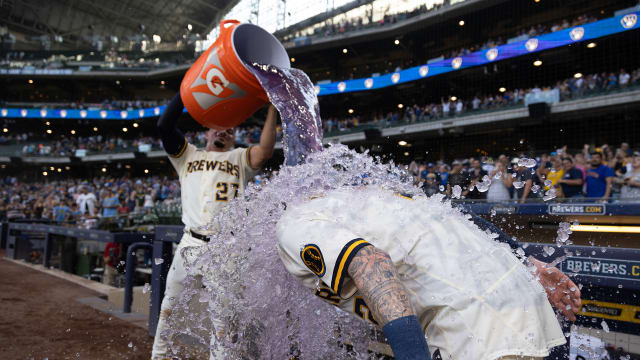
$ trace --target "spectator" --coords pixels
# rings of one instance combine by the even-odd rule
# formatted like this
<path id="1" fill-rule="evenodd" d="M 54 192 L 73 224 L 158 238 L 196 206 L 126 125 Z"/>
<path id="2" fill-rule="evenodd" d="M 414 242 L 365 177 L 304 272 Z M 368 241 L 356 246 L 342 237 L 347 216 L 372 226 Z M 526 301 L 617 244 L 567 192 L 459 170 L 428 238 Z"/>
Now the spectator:
<path id="1" fill-rule="evenodd" d="M 454 160 L 452 164 L 452 168 L 451 172 L 448 177 L 446 194 L 451 197 L 453 193 L 452 191 L 455 186 L 459 186 L 462 190 L 461 194 L 461 198 L 466 198 L 469 192 L 469 187 L 470 181 L 467 173 L 463 171 L 462 162 L 458 160 Z"/>
<path id="2" fill-rule="evenodd" d="M 468 195 L 468 199 L 487 199 L 487 192 L 480 192 L 475 185 L 483 181 L 483 177 L 489 174 L 482 168 L 482 163 L 477 159 L 472 160 L 472 167 L 469 172 L 470 188 L 472 188 Z"/>
<path id="3" fill-rule="evenodd" d="M 546 180 L 552 181 L 550 185 L 544 187 L 545 190 L 549 190 L 551 188 L 557 188 L 561 190 L 562 188 L 557 186 L 559 181 L 564 175 L 564 170 L 562 161 L 558 155 L 555 155 L 551 161 L 552 166 L 549 170 L 546 176 Z"/>
<path id="4" fill-rule="evenodd" d="M 450 167 L 446 164 L 444 164 L 440 166 L 439 171 L 440 176 L 441 180 L 441 184 L 439 184 L 445 188 L 446 188 L 448 181 Z"/>
<path id="5" fill-rule="evenodd" d="M 105 247 L 104 254 L 103 253 L 104 266 L 103 283 L 110 286 L 115 286 L 115 280 L 117 273 L 117 266 L 118 262 L 121 257 L 122 253 L 121 249 L 121 245 L 114 242 L 108 242 Z"/>
<path id="6" fill-rule="evenodd" d="M 61 225 L 66 222 L 69 218 L 70 214 L 70 209 L 64 202 L 60 201 L 56 201 L 55 203 L 55 207 L 53 209 L 53 216 L 56 223 L 56 224 Z"/>
<path id="7" fill-rule="evenodd" d="M 564 170 L 564 173 L 562 178 L 558 180 L 558 183 L 562 189 L 562 193 L 565 198 L 584 198 L 582 191 L 584 182 L 581 171 L 575 167 L 571 158 L 567 157 L 562 159 L 562 166 Z"/>
<path id="8" fill-rule="evenodd" d="M 119 206 L 119 200 L 117 195 L 115 195 L 111 188 L 107 187 L 102 203 L 103 213 L 103 217 L 115 217 L 117 214 L 117 210 Z"/>
<path id="9" fill-rule="evenodd" d="M 81 219 L 82 215 L 80 211 L 79 210 L 78 204 L 74 202 L 71 203 L 71 204 L 69 220 L 71 224 L 75 224 Z"/>
<path id="10" fill-rule="evenodd" d="M 429 196 L 439 193 L 439 184 L 437 180 L 436 175 L 435 173 L 428 173 L 425 181 L 423 184 L 423 190 L 426 195 Z"/>
<path id="11" fill-rule="evenodd" d="M 516 173 L 516 181 L 513 182 L 513 186 L 515 187 L 516 191 L 517 200 L 521 203 L 525 203 L 527 199 L 533 199 L 537 197 L 532 189 L 534 184 L 534 175 L 532 174 L 532 170 L 525 166 L 521 166 L 517 165 L 519 160 L 517 157 L 512 160 L 512 164 Z"/>
<path id="12" fill-rule="evenodd" d="M 587 198 L 594 199 L 599 199 L 603 201 L 607 201 L 611 194 L 614 173 L 611 168 L 602 164 L 602 154 L 598 152 L 593 152 L 591 155 L 590 166 L 587 171 L 586 184 L 586 192 Z"/>
<path id="13" fill-rule="evenodd" d="M 510 200 L 511 196 L 510 197 L 509 189 L 512 185 L 513 181 L 513 177 L 507 171 L 503 163 L 498 161 L 489 176 L 490 176 L 491 183 L 488 191 L 487 192 L 487 200 L 490 202 L 495 202 L 506 201 Z"/>
<path id="14" fill-rule="evenodd" d="M 620 87 L 622 88 L 626 88 L 629 84 L 631 77 L 624 69 L 621 69 L 621 71 L 618 79 Z"/>
<path id="15" fill-rule="evenodd" d="M 86 185 L 81 187 L 81 193 L 77 199 L 77 203 L 81 214 L 87 214 L 91 217 L 95 217 L 95 207 L 97 200 L 95 194 L 88 192 L 88 188 Z"/>
<path id="16" fill-rule="evenodd" d="M 632 199 L 636 201 L 640 199 L 640 151 L 634 151 L 631 163 L 632 166 L 631 171 L 627 172 L 624 177 L 624 184 L 621 191 L 621 199 L 623 200 Z"/>

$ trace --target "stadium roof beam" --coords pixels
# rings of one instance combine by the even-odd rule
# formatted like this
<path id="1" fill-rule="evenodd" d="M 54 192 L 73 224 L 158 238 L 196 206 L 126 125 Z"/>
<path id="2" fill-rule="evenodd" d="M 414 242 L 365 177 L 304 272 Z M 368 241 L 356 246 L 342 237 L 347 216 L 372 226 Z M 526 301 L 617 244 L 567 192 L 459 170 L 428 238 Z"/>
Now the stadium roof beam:
<path id="1" fill-rule="evenodd" d="M 92 42 L 91 38 L 95 36 L 105 37 L 114 36 L 125 38 L 136 36 L 141 32 L 139 25 L 145 25 L 147 35 L 156 34 L 166 41 L 178 41 L 186 32 L 187 24 L 192 24 L 194 33 L 206 34 L 217 24 L 210 19 L 220 19 L 221 13 L 230 9 L 229 4 L 235 5 L 238 0 L 102 0 L 98 1 L 80 0 L 48 0 L 42 4 L 37 0 L 22 0 L 4 1 L 0 0 L 0 19 L 16 31 L 35 36 L 45 35 L 69 37 L 69 41 L 58 46 L 71 46 L 78 41 L 89 44 Z"/>
<path id="2" fill-rule="evenodd" d="M 373 0 L 356 0 L 351 2 L 340 7 L 335 8 L 331 10 L 311 17 L 307 19 L 294 24 L 282 29 L 278 30 L 273 34 L 276 36 L 283 36 L 306 28 L 356 8 L 367 5 L 375 1 Z"/>

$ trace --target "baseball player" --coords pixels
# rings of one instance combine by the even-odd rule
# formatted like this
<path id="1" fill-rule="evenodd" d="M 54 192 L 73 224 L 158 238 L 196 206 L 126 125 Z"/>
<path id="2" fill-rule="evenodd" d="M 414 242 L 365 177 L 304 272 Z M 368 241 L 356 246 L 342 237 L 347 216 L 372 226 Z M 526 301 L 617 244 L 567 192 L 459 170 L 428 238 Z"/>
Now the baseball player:
<path id="1" fill-rule="evenodd" d="M 530 257 L 536 271 L 532 274 L 513 253 L 510 248 L 495 241 L 462 213 L 432 198 L 419 197 L 414 200 L 373 186 L 334 190 L 287 209 L 276 226 L 280 256 L 287 270 L 326 301 L 382 328 L 396 359 L 475 359 L 479 360 L 508 359 L 539 359 L 548 355 L 551 348 L 566 342 L 549 301 L 573 321 L 581 303 L 578 287 L 560 271 Z"/>
<path id="2" fill-rule="evenodd" d="M 152 353 L 152 360 L 167 358 L 168 339 L 164 338 L 168 325 L 167 320 L 183 289 L 183 281 L 186 275 L 182 249 L 206 244 L 214 230 L 205 227 L 211 218 L 229 201 L 243 194 L 245 186 L 255 173 L 272 155 L 276 139 L 276 109 L 270 105 L 258 146 L 234 149 L 235 139 L 233 128 L 224 131 L 208 130 L 206 149 L 202 150 L 187 142 L 184 136 L 176 127 L 177 121 L 184 108 L 179 93 L 171 101 L 158 121 L 158 125 L 164 148 L 179 177 L 181 188 L 182 220 L 185 225 L 184 234 L 176 251 L 167 277 L 165 295 L 163 300 Z M 211 353 L 211 359 L 219 357 Z M 214 322 L 215 327 L 220 326 Z"/>

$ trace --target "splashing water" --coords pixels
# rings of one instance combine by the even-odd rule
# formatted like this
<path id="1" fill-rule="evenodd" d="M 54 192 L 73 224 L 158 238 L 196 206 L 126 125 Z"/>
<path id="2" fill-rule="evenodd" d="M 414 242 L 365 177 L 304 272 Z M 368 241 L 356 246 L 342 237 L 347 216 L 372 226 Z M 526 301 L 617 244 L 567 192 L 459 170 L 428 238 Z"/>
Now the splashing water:
<path id="1" fill-rule="evenodd" d="M 354 185 L 375 185 L 383 189 L 392 189 L 403 193 L 418 194 L 422 191 L 414 186 L 406 171 L 392 164 L 384 164 L 366 154 L 360 154 L 342 145 L 334 145 L 323 151 L 311 153 L 303 164 L 292 167 L 284 167 L 264 185 L 258 186 L 251 184 L 246 188 L 244 198 L 235 199 L 214 218 L 212 226 L 216 231 L 208 245 L 190 249 L 185 266 L 188 273 L 203 274 L 202 282 L 206 289 L 198 289 L 201 298 L 207 292 L 207 301 L 211 317 L 222 321 L 227 330 L 217 343 L 224 351 L 225 359 L 254 358 L 285 359 L 294 354 L 303 359 L 318 358 L 366 358 L 370 335 L 374 330 L 371 326 L 324 302 L 287 272 L 278 255 L 275 227 L 285 209 L 305 201 L 312 197 L 338 188 L 352 189 Z M 460 213 L 448 204 L 443 205 L 441 195 L 428 200 L 446 208 L 445 212 Z M 354 344 L 354 350 L 350 354 L 340 344 L 344 342 Z M 189 298 L 179 301 L 184 304 Z"/>
<path id="2" fill-rule="evenodd" d="M 281 68 L 271 65 L 254 64 L 251 70 L 267 93 L 271 102 L 281 114 L 283 130 L 283 148 L 285 155 L 285 164 L 289 166 L 303 163 L 309 154 L 322 150 L 322 124 L 319 111 L 319 103 L 312 83 L 306 74 L 301 70 L 292 68 L 288 69 Z"/>

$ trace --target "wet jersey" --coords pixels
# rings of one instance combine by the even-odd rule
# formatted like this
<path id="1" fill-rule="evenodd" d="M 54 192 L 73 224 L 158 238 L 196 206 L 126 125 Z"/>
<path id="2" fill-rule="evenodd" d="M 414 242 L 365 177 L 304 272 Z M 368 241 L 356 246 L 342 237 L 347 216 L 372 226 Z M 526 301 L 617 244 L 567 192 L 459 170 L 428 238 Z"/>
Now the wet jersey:
<path id="1" fill-rule="evenodd" d="M 422 197 L 414 201 L 377 188 L 335 190 L 324 196 L 287 209 L 277 225 L 280 256 L 287 270 L 326 301 L 375 324 L 375 319 L 347 273 L 351 260 L 362 247 L 373 245 L 389 254 L 408 293 L 423 327 L 431 352 L 439 350 L 443 359 L 471 359 L 490 360 L 509 355 L 546 356 L 551 348 L 566 342 L 543 288 L 506 245 L 495 242 L 488 234 L 478 229 L 465 215 L 436 199 Z"/>
<path id="2" fill-rule="evenodd" d="M 247 183 L 255 174 L 255 170 L 251 168 L 249 161 L 249 148 L 239 148 L 225 152 L 216 152 L 200 150 L 185 141 L 185 145 L 180 153 L 175 157 L 169 156 L 170 161 L 178 173 L 181 187 L 182 221 L 188 229 L 204 234 L 211 234 L 214 230 L 205 228 L 212 218 L 228 201 L 241 195 Z"/>

